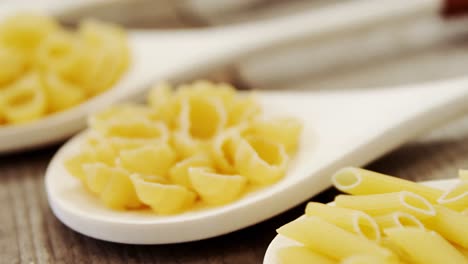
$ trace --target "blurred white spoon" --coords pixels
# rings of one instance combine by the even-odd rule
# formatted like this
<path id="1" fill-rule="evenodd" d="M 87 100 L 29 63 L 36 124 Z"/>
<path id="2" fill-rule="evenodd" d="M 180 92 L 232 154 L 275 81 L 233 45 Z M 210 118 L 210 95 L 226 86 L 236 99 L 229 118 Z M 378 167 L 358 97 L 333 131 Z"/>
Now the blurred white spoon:
<path id="1" fill-rule="evenodd" d="M 66 225 L 80 233 L 103 240 L 135 244 L 157 244 L 183 242 L 207 238 L 231 232 L 257 223 L 285 211 L 309 198 L 330 186 L 329 176 L 338 169 L 347 166 L 361 166 L 433 127 L 468 112 L 468 78 L 457 80 L 403 87 L 362 90 L 351 90 L 344 92 L 259 92 L 258 96 L 266 113 L 279 113 L 295 116 L 303 122 L 304 128 L 298 152 L 292 161 L 284 179 L 273 185 L 251 193 L 228 205 L 189 212 L 172 216 L 159 216 L 147 211 L 114 211 L 104 207 L 97 198 L 86 192 L 81 183 L 67 172 L 63 165 L 64 160 L 80 148 L 83 136 L 78 135 L 63 146 L 57 153 L 47 169 L 45 183 L 49 203 L 55 215 Z"/>
<path id="2" fill-rule="evenodd" d="M 272 241 L 268 247 L 264 257 L 263 264 L 281 264 L 281 262 L 278 258 L 278 251 L 282 248 L 293 246 L 297 246 L 298 242 L 281 235 L 277 235 Z M 444 190 L 448 190 L 459 181 L 456 179 L 450 179 L 446 180 L 438 180 L 428 181 L 422 182 L 422 184 L 437 188 Z"/>
<path id="3" fill-rule="evenodd" d="M 132 31 L 129 35 L 132 63 L 129 70 L 112 89 L 73 108 L 24 125 L 0 127 L 0 153 L 40 146 L 67 138 L 85 127 L 85 119 L 88 114 L 109 104 L 124 100 L 130 100 L 141 97 L 149 85 L 157 80 L 168 79 L 188 79 L 215 68 L 245 57 L 257 51 L 280 45 L 306 37 L 320 37 L 324 35 L 337 34 L 344 31 L 386 21 L 414 15 L 423 12 L 431 12 L 441 9 L 441 0 L 395 0 L 392 5 L 382 8 L 379 1 L 368 0 L 346 2 L 326 8 L 312 10 L 292 16 L 249 24 L 218 28 L 178 31 Z M 46 1 L 42 1 L 8 2 L 0 4 L 0 18 L 18 11 L 38 9 L 50 14 L 60 14 L 60 12 L 93 4 L 92 0 L 80 1 Z"/>

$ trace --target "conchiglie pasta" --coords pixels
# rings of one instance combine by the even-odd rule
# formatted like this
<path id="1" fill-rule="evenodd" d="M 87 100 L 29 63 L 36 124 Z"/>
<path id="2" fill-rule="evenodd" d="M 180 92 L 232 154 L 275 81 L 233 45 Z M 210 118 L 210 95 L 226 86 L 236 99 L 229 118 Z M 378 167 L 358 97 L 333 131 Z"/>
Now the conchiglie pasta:
<path id="1" fill-rule="evenodd" d="M 60 26 L 53 18 L 38 14 L 22 13 L 7 18 L 0 23 L 0 124 L 14 124 L 30 122 L 50 114 L 62 111 L 75 106 L 113 86 L 125 72 L 130 62 L 130 55 L 126 35 L 119 27 L 94 21 L 85 21 L 80 24 L 78 31 L 72 31 Z M 40 84 L 35 79 L 34 84 L 42 89 L 24 89 L 24 80 L 32 75 L 39 76 Z M 9 89 L 23 85 L 23 89 Z"/>
<path id="2" fill-rule="evenodd" d="M 196 194 L 184 187 L 179 185 L 170 185 L 147 181 L 138 174 L 132 175 L 132 180 L 139 198 L 143 203 L 149 206 L 156 212 L 162 214 L 172 214 L 177 213 L 191 206 L 195 202 Z"/>
<path id="3" fill-rule="evenodd" d="M 299 137 L 302 130 L 302 124 L 297 120 L 293 118 L 279 118 L 275 119 L 265 120 L 260 120 L 254 121 L 249 129 L 251 133 L 255 135 L 272 141 L 277 142 L 283 145 L 288 153 L 294 153 L 297 148 L 297 142 L 299 141 Z"/>
<path id="4" fill-rule="evenodd" d="M 285 175 L 288 161 L 299 139 L 300 125 L 289 138 L 280 132 L 266 131 L 266 125 L 259 128 L 253 126 L 261 113 L 261 109 L 254 97 L 247 95 L 238 95 L 232 86 L 204 81 L 198 81 L 191 84 L 185 84 L 174 87 L 167 83 L 162 83 L 152 87 L 147 99 L 147 105 L 126 104 L 112 106 L 100 111 L 88 118 L 89 131 L 81 151 L 64 162 L 70 174 L 79 179 L 88 190 L 110 208 L 129 209 L 150 208 L 157 214 L 176 214 L 192 209 L 223 205 L 239 199 L 248 191 L 278 181 Z M 106 191 L 110 185 L 117 189 L 124 188 L 120 184 L 129 183 L 128 178 L 134 189 L 134 193 L 127 189 L 122 194 L 130 197 L 115 197 Z M 281 125 L 288 125 L 288 121 L 268 126 L 278 130 Z M 100 37 L 91 35 L 91 40 L 99 43 Z M 119 175 L 112 185 L 110 179 L 113 174 Z M 285 151 L 285 145 L 292 146 L 290 154 Z M 124 201 L 135 201 L 135 196 L 138 203 L 128 203 Z M 288 133 L 294 130 L 287 128 Z"/>
<path id="5" fill-rule="evenodd" d="M 235 156 L 235 165 L 240 174 L 248 178 L 252 183 L 264 185 L 274 183 L 284 176 L 287 167 L 288 157 L 284 148 L 281 144 L 258 137 L 249 137 L 239 141 Z"/>

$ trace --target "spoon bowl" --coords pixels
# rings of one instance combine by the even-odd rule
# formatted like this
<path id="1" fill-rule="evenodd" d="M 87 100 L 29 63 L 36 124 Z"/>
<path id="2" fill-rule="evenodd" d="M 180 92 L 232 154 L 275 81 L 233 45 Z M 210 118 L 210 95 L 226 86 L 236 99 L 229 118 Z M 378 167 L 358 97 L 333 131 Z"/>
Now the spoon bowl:
<path id="1" fill-rule="evenodd" d="M 80 148 L 84 134 L 77 136 L 64 145 L 55 156 L 47 169 L 45 182 L 49 203 L 54 213 L 64 224 L 81 233 L 99 239 L 116 242 L 136 244 L 164 244 L 198 240 L 231 232 L 257 223 L 280 213 L 306 200 L 330 186 L 330 175 L 340 168 L 347 166 L 361 166 L 433 127 L 460 115 L 468 110 L 468 79 L 460 79 L 437 83 L 369 90 L 354 90 L 343 92 L 259 92 L 258 97 L 266 113 L 283 113 L 297 118 L 302 121 L 304 128 L 298 151 L 291 162 L 285 177 L 275 184 L 249 193 L 238 200 L 220 207 L 201 208 L 178 215 L 170 216 L 159 216 L 149 211 L 114 211 L 101 205 L 99 200 L 86 192 L 79 181 L 71 176 L 64 168 L 63 161 Z"/>

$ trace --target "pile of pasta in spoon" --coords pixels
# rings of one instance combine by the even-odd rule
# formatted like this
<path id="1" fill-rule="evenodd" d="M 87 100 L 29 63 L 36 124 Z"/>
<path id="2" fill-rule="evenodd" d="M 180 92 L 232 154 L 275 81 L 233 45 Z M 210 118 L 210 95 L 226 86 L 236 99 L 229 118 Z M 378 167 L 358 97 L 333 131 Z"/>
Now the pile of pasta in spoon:
<path id="1" fill-rule="evenodd" d="M 123 30 L 116 26 L 92 20 L 86 20 L 81 23 L 76 31 L 67 30 L 50 17 L 37 14 L 22 13 L 6 18 L 0 25 L 0 124 L 16 124 L 30 122 L 52 113 L 59 112 L 74 106 L 108 89 L 122 76 L 129 64 L 129 50 L 126 36 Z"/>
<path id="2" fill-rule="evenodd" d="M 401 179 L 358 168 L 346 168 L 337 172 L 332 179 L 336 188 L 348 194 L 339 195 L 335 198 L 334 206 L 311 202 L 306 206 L 305 215 L 279 228 L 278 233 L 297 242 L 296 246 L 279 248 L 278 256 L 282 264 L 298 264 L 305 263 L 328 264 L 338 263 L 347 264 L 389 264 L 393 263 L 424 264 L 464 264 L 468 263 L 468 171 L 460 171 L 460 180 L 458 184 L 446 191 Z"/>
<path id="3" fill-rule="evenodd" d="M 69 173 L 81 180 L 84 187 L 101 200 L 103 204 L 110 208 L 124 210 L 150 208 L 157 214 L 174 214 L 195 208 L 229 203 L 239 198 L 250 189 L 275 183 L 285 175 L 290 158 L 296 151 L 302 127 L 298 120 L 288 117 L 279 117 L 267 118 L 263 115 L 261 107 L 253 94 L 240 94 L 229 84 L 198 81 L 191 84 L 180 85 L 175 89 L 167 84 L 160 84 L 153 88 L 148 97 L 148 105 L 125 105 L 113 106 L 98 113 L 89 118 L 90 131 L 86 134 L 81 150 L 66 160 L 65 165 Z"/>

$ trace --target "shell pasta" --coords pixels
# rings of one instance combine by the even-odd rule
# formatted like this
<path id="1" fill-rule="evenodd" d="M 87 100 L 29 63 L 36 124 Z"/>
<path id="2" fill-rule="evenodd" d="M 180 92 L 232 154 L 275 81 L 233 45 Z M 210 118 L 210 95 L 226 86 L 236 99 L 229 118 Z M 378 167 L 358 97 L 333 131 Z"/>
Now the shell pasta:
<path id="1" fill-rule="evenodd" d="M 305 215 L 279 228 L 277 232 L 281 235 L 293 240 L 296 246 L 278 249 L 278 258 L 282 264 L 295 263 L 290 261 L 298 259 L 317 258 L 317 263 L 328 263 L 327 261 L 344 264 L 375 264 L 379 263 L 392 264 L 402 263 L 411 264 L 451 263 L 468 264 L 468 215 L 463 213 L 468 210 L 468 204 L 463 200 L 466 194 L 465 180 L 462 176 L 459 183 L 447 192 L 390 176 L 358 168 L 345 168 L 335 173 L 332 180 L 336 188 L 352 195 L 338 195 L 332 204 L 324 204 L 313 202 L 307 204 Z"/>
<path id="2" fill-rule="evenodd" d="M 155 86 L 148 95 L 148 105 L 116 105 L 103 110 L 89 117 L 88 122 L 90 130 L 83 141 L 82 148 L 64 162 L 65 167 L 72 176 L 76 177 L 91 194 L 99 197 L 103 204 L 113 209 L 128 210 L 150 209 L 154 212 L 162 215 L 182 213 L 189 210 L 227 204 L 241 198 L 247 191 L 275 183 L 285 176 L 288 163 L 298 146 L 301 127 L 300 122 L 292 118 L 264 120 L 262 116 L 261 107 L 252 95 L 237 94 L 234 88 L 226 84 L 218 84 L 205 81 L 198 81 L 191 84 L 183 84 L 175 89 L 167 83 Z M 372 235 L 367 226 L 357 225 L 356 232 Z M 371 217 L 358 214 L 356 222 L 372 221 Z M 127 199 L 112 196 L 112 188 L 116 188 L 116 195 L 128 195 Z M 352 225 L 351 217 L 345 224 Z"/>
<path id="3" fill-rule="evenodd" d="M 91 97 L 96 95 L 110 88 L 125 72 L 130 62 L 130 54 L 125 34 L 122 29 L 112 25 L 90 20 L 83 21 L 76 31 L 67 30 L 50 17 L 38 14 L 21 13 L 7 18 L 0 22 L 0 124 L 19 124 L 33 121 L 50 114 L 62 111 L 79 104 Z"/>

